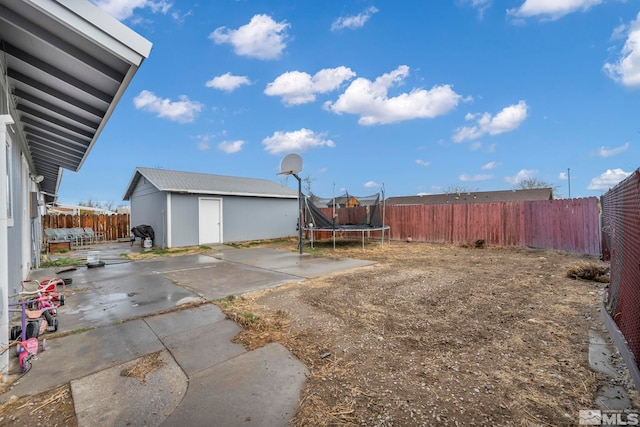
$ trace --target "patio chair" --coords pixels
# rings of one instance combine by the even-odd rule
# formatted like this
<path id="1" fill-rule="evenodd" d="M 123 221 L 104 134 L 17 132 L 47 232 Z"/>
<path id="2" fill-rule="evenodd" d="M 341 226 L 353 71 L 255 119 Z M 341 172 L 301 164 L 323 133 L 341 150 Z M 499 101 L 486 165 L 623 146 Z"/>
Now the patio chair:
<path id="1" fill-rule="evenodd" d="M 105 234 L 102 232 L 96 232 L 90 227 L 85 227 L 84 230 L 86 234 L 92 242 L 99 242 L 100 240 L 105 241 Z"/>
<path id="2" fill-rule="evenodd" d="M 78 245 L 84 245 L 85 241 L 89 241 L 89 237 L 86 233 L 83 228 L 79 227 L 74 227 L 69 229 L 68 230 L 69 235 L 78 247 Z"/>
<path id="3" fill-rule="evenodd" d="M 81 236 L 80 236 L 69 228 L 57 228 L 59 229 L 54 229 L 60 241 L 69 241 L 73 245 L 77 246 L 82 243 Z"/>
<path id="4" fill-rule="evenodd" d="M 58 241 L 58 236 L 54 229 L 49 228 L 45 228 L 44 231 L 46 239 L 46 243 Z"/>
<path id="5" fill-rule="evenodd" d="M 68 231 L 66 228 L 57 228 L 53 230 L 56 236 L 57 241 L 69 241 L 73 240 Z"/>

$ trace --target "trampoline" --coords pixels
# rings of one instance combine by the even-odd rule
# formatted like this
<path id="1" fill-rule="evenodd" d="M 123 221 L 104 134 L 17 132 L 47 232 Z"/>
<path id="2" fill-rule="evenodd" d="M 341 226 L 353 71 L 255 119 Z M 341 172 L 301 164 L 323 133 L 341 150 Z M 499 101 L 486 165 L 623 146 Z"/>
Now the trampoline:
<path id="1" fill-rule="evenodd" d="M 346 196 L 330 199 L 320 199 L 314 196 L 313 199 L 322 206 L 330 207 L 333 203 L 334 211 L 333 218 L 328 218 L 314 202 L 307 196 L 304 197 L 304 210 L 303 225 L 302 229 L 310 233 L 311 246 L 313 247 L 315 234 L 317 232 L 331 232 L 334 250 L 336 245 L 336 235 L 346 233 L 361 233 L 362 249 L 365 250 L 365 236 L 370 237 L 371 232 L 381 232 L 381 244 L 384 245 L 385 237 L 385 231 L 390 243 L 390 227 L 384 224 L 383 219 L 384 215 L 381 215 L 380 198 L 379 194 L 372 196 L 358 198 L 350 196 L 346 192 Z M 339 206 L 351 207 L 353 200 L 365 201 L 368 211 L 366 215 L 356 223 L 351 221 L 347 218 L 345 223 L 340 223 L 338 216 L 335 210 L 337 204 Z"/>

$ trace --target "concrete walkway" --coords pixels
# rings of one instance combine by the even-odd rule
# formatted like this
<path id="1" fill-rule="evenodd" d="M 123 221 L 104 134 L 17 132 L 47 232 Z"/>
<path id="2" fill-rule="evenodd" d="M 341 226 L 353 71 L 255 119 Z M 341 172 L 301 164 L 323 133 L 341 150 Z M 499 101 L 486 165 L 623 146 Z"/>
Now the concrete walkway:
<path id="1" fill-rule="evenodd" d="M 251 352 L 230 341 L 242 330 L 214 305 L 206 304 L 193 308 L 171 311 L 189 302 L 202 302 L 307 279 L 371 264 L 360 260 L 316 257 L 284 251 L 264 249 L 237 249 L 221 246 L 205 255 L 192 255 L 128 262 L 120 254 L 140 249 L 123 244 L 101 244 L 84 250 L 99 250 L 106 267 L 78 269 L 58 274 L 53 270 L 34 271 L 33 278 L 70 277 L 73 281 L 66 290 L 74 290 L 58 313 L 60 332 L 75 332 L 65 337 L 47 340 L 47 351 L 39 353 L 30 372 L 0 398 L 3 403 L 12 395 L 21 396 L 36 394 L 70 382 L 79 426 L 161 426 L 213 425 L 228 426 L 286 426 L 297 410 L 301 391 L 308 375 L 306 367 L 279 344 L 271 344 Z M 12 371 L 17 369 L 17 359 L 12 357 Z"/>

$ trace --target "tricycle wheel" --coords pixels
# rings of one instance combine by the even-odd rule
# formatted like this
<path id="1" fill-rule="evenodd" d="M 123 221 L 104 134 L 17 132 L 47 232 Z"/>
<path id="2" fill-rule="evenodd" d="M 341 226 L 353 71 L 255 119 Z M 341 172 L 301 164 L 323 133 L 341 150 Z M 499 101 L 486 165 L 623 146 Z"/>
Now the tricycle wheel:
<path id="1" fill-rule="evenodd" d="M 31 369 L 32 365 L 31 358 L 29 357 L 27 357 L 23 359 L 23 363 L 20 370 L 23 374 L 28 372 Z"/>
<path id="2" fill-rule="evenodd" d="M 58 327 L 57 321 L 57 317 L 54 317 L 48 309 L 43 312 L 43 316 L 47 322 L 47 329 L 45 329 L 49 332 L 53 332 L 57 331 Z"/>
<path id="3" fill-rule="evenodd" d="M 22 330 L 21 326 L 15 325 L 17 326 L 13 326 L 10 333 L 10 337 L 11 341 L 13 341 L 19 338 L 20 338 Z"/>
<path id="4" fill-rule="evenodd" d="M 26 326 L 26 331 L 25 335 L 26 339 L 33 338 L 37 338 L 39 335 L 39 323 L 41 322 L 37 321 L 39 322 L 28 322 Z"/>

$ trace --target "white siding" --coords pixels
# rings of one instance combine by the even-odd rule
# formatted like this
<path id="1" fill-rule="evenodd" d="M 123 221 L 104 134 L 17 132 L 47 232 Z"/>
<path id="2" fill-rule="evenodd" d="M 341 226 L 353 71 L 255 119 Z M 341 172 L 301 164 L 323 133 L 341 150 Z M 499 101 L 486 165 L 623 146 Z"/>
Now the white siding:
<path id="1" fill-rule="evenodd" d="M 30 256 L 32 252 L 29 248 L 31 241 L 30 232 L 25 235 L 25 230 L 29 230 L 30 224 L 28 198 L 24 196 L 29 194 L 28 179 L 28 171 L 24 169 L 24 163 L 22 162 L 20 146 L 14 134 L 10 132 L 12 141 L 10 153 L 11 171 L 10 189 L 11 195 L 11 218 L 8 229 L 8 244 L 9 294 L 15 294 L 20 290 L 21 282 L 28 277 L 32 261 Z M 36 250 L 38 254 L 40 247 L 38 243 Z M 36 220 L 38 227 L 40 222 Z"/>

